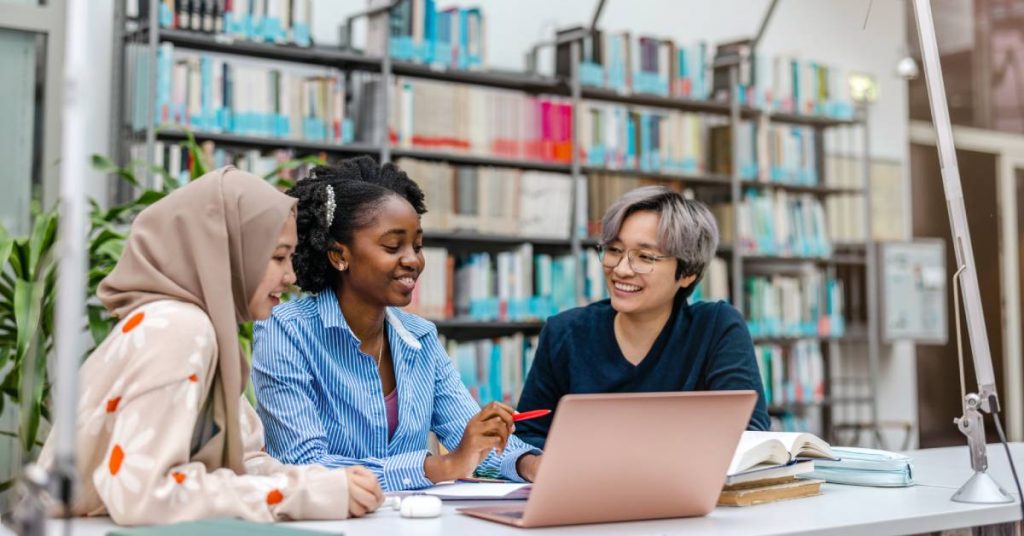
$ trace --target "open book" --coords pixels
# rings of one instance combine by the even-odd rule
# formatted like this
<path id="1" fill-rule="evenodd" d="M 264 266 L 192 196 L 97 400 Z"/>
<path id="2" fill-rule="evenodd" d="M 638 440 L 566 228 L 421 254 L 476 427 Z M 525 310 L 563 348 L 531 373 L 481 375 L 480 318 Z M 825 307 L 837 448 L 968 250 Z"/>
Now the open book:
<path id="1" fill-rule="evenodd" d="M 759 465 L 785 465 L 798 458 L 813 458 L 836 459 L 828 443 L 812 434 L 806 433 L 745 431 L 742 435 L 728 470 L 728 475 L 736 475 Z"/>

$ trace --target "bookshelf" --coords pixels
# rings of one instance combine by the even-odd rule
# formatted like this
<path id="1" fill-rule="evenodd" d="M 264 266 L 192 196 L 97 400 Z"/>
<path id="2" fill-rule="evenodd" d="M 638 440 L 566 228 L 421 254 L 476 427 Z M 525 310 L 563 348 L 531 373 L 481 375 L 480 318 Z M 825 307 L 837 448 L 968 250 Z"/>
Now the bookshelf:
<path id="1" fill-rule="evenodd" d="M 862 184 L 858 186 L 835 186 L 825 179 L 824 130 L 848 127 L 867 128 L 863 111 L 854 119 L 772 112 L 741 105 L 734 91 L 727 100 L 705 100 L 618 91 L 581 85 L 577 53 L 572 55 L 574 76 L 560 77 L 518 72 L 443 69 L 340 49 L 260 43 L 230 37 L 159 27 L 152 8 L 149 21 L 139 21 L 131 31 L 121 2 L 117 2 L 115 28 L 122 43 L 144 43 L 151 64 L 155 64 L 158 44 L 167 43 L 189 50 L 380 75 L 383 92 L 396 76 L 564 98 L 578 111 L 584 101 L 699 114 L 720 118 L 736 132 L 741 121 L 750 121 L 756 129 L 778 124 L 806 127 L 814 131 L 818 185 L 753 180 L 740 176 L 738 136 L 732 135 L 732 174 L 617 169 L 587 164 L 580 157 L 579 114 L 573 113 L 571 161 L 547 161 L 395 146 L 384 134 L 376 142 L 338 143 L 195 131 L 197 141 L 210 141 L 222 146 L 261 150 L 290 149 L 297 155 L 324 154 L 339 157 L 371 155 L 383 161 L 405 158 L 463 166 L 490 167 L 565 174 L 572 180 L 570 237 L 564 239 L 527 237 L 481 232 L 426 230 L 425 245 L 454 251 L 491 252 L 507 251 L 528 243 L 538 252 L 571 254 L 578 259 L 598 241 L 587 233 L 587 214 L 577 208 L 588 187 L 587 175 L 602 174 L 678 183 L 690 188 L 714 191 L 734 206 L 742 201 L 747 191 L 780 192 L 827 201 L 832 196 L 859 195 L 869 199 L 868 148 L 864 143 Z M 846 269 L 862 270 L 866 274 L 863 295 L 874 296 L 870 210 L 864 210 L 865 241 L 833 243 L 831 255 L 814 257 L 751 253 L 724 243 L 716 254 L 729 262 L 730 301 L 743 311 L 745 278 L 749 274 L 786 274 L 811 268 L 832 277 Z M 822 433 L 827 436 L 831 427 L 830 383 L 832 348 L 839 344 L 867 344 L 868 359 L 877 371 L 878 345 L 875 312 L 869 304 L 863 326 L 850 326 L 842 335 L 809 337 L 755 336 L 754 343 L 791 346 L 800 340 L 814 339 L 824 352 L 824 399 L 814 402 L 800 402 L 772 405 L 774 414 L 820 413 Z M 485 321 L 459 317 L 435 320 L 440 333 L 454 342 L 516 334 L 537 335 L 544 321 Z M 119 111 L 120 145 L 115 156 L 124 163 L 130 143 L 144 139 L 146 160 L 153 163 L 155 142 L 180 142 L 187 137 L 182 129 L 156 127 L 155 120 L 155 98 L 146 98 L 147 123 L 142 131 L 128 128 L 128 99 Z M 116 90 L 126 87 L 129 69 L 123 51 L 118 49 Z M 585 301 L 583 263 L 577 263 L 575 295 L 578 303 Z M 386 118 L 392 102 L 385 98 L 381 105 Z M 739 64 L 729 67 L 732 77 L 738 77 Z M 147 96 L 155 95 L 155 81 L 151 81 Z"/>

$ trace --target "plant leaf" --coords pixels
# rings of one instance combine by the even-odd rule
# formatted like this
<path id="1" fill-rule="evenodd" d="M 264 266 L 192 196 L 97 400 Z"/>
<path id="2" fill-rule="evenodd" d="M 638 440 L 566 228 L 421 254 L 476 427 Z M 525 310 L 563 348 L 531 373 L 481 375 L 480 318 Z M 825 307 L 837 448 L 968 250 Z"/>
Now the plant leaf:
<path id="1" fill-rule="evenodd" d="M 118 166 L 108 158 L 102 155 L 96 154 L 92 154 L 92 164 L 93 168 L 99 171 L 107 173 L 114 173 L 126 182 L 136 187 L 139 187 L 139 182 L 132 172 L 128 169 L 122 168 Z"/>
<path id="2" fill-rule="evenodd" d="M 34 280 L 38 279 L 37 270 L 42 259 L 46 258 L 51 251 L 56 240 L 57 220 L 57 214 L 54 210 L 37 215 L 29 242 L 29 251 L 27 273 L 25 278 Z"/>
<path id="3" fill-rule="evenodd" d="M 192 158 L 191 179 L 193 180 L 203 175 L 207 172 L 203 158 L 202 150 L 191 131 L 186 131 L 187 138 L 185 142 L 183 142 Z"/>
<path id="4" fill-rule="evenodd" d="M 30 397 L 27 401 L 23 400 L 20 427 L 20 433 L 23 447 L 26 453 L 31 451 L 36 442 L 42 413 L 45 388 L 47 383 L 47 354 L 44 349 L 38 348 L 31 352 L 33 356 L 30 362 L 26 362 L 21 366 L 33 368 L 33 373 Z"/>
<path id="5" fill-rule="evenodd" d="M 18 331 L 17 346 L 17 361 L 22 362 L 27 354 L 39 330 L 39 321 L 42 315 L 42 302 L 44 290 L 44 282 L 34 282 L 18 280 L 15 286 L 14 315 Z"/>
<path id="6" fill-rule="evenodd" d="M 115 323 L 114 319 L 105 315 L 105 308 L 95 305 L 89 305 L 88 310 L 89 328 L 94 344 L 99 345 L 109 334 Z"/>

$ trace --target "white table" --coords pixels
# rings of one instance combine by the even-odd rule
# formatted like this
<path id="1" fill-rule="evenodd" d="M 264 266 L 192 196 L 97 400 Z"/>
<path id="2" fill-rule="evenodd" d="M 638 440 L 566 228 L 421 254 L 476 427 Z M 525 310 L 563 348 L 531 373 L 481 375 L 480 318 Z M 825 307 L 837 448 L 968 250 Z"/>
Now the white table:
<path id="1" fill-rule="evenodd" d="M 789 534 L 864 535 L 877 536 L 926 532 L 1010 522 L 1021 519 L 1018 504 L 992 505 L 969 505 L 950 501 L 950 495 L 971 475 L 966 447 L 919 450 L 909 453 L 914 459 L 915 479 L 920 485 L 907 488 L 886 489 L 825 484 L 821 496 L 741 508 L 719 507 L 706 517 L 534 529 L 528 529 L 528 534 L 603 535 L 661 535 L 665 534 L 710 535 L 766 535 Z M 381 535 L 418 536 L 496 534 L 525 534 L 524 530 L 472 518 L 457 513 L 454 508 L 475 503 L 446 503 L 443 515 L 435 519 L 403 519 L 395 511 L 381 511 L 365 518 L 333 522 L 297 522 L 291 526 L 344 533 L 348 536 Z M 1016 492 L 1001 445 L 989 445 L 990 472 L 1008 490 Z M 74 520 L 75 535 L 104 535 L 112 526 L 108 518 Z M 1015 444 L 1011 447 L 1018 465 L 1024 464 L 1024 444 Z M 58 520 L 49 527 L 56 533 Z"/>

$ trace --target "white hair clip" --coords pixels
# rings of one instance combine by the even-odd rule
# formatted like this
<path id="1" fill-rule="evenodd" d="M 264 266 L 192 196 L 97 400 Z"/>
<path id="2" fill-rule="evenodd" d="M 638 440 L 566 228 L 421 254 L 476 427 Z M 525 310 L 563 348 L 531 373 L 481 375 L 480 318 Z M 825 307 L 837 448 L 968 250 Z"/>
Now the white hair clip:
<path id="1" fill-rule="evenodd" d="M 327 199 L 325 203 L 325 217 L 328 229 L 333 224 L 334 214 L 336 208 L 335 193 L 333 189 L 330 185 L 326 185 L 325 187 L 327 195 Z"/>

